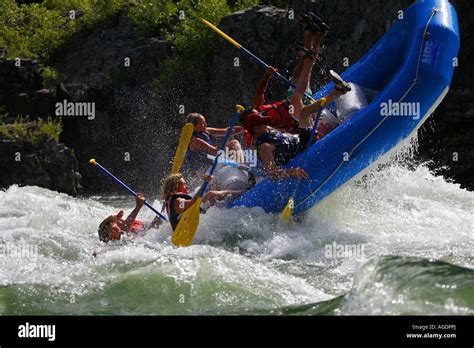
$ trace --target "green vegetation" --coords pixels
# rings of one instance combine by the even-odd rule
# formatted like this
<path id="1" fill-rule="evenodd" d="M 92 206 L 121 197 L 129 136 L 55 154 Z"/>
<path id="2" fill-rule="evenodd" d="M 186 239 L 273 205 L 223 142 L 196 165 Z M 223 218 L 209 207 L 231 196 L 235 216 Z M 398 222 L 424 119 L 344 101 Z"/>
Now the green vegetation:
<path id="1" fill-rule="evenodd" d="M 258 4 L 258 0 L 241 0 L 237 1 L 215 0 L 200 1 L 196 0 L 144 0 L 140 1 L 130 0 L 46 0 L 41 4 L 34 4 L 18 5 L 15 0 L 1 0 L 0 5 L 0 47 L 4 46 L 8 47 L 9 57 L 17 57 L 38 58 L 47 63 L 65 44 L 76 33 L 110 25 L 112 24 L 111 19 L 120 11 L 125 11 L 141 35 L 152 36 L 161 35 L 170 40 L 179 56 L 183 58 L 201 59 L 206 58 L 213 48 L 216 37 L 197 20 L 201 17 L 217 23 L 224 17 L 236 10 L 250 7 Z"/>
<path id="2" fill-rule="evenodd" d="M 44 137 L 47 138 L 52 138 L 58 142 L 63 129 L 61 120 L 59 119 L 54 119 L 48 118 L 47 121 L 41 120 L 40 119 L 39 126 L 40 130 L 39 135 Z"/>
<path id="3" fill-rule="evenodd" d="M 0 7 L 0 46 L 8 46 L 9 57 L 19 57 L 38 58 L 46 60 L 70 38 L 75 29 L 76 23 L 57 11 L 48 10 L 44 5 L 37 4 L 33 4 L 25 6 L 18 6 L 14 0 L 2 0 Z"/>
<path id="4" fill-rule="evenodd" d="M 48 88 L 52 86 L 55 82 L 57 82 L 62 79 L 61 75 L 58 71 L 53 68 L 46 66 L 44 67 L 43 68 L 43 74 L 42 72 L 45 87 Z"/>
<path id="5" fill-rule="evenodd" d="M 131 7 L 128 13 L 128 16 L 133 22 L 140 34 L 149 36 L 160 35 L 164 36 L 167 31 L 171 30 L 173 21 L 177 18 L 178 9 L 178 5 L 172 1 L 168 0 L 145 0 L 140 2 L 135 6 Z"/>
<path id="6" fill-rule="evenodd" d="M 110 18 L 129 2 L 124 0 L 46 0 L 41 4 L 18 5 L 15 0 L 0 0 L 0 47 L 7 46 L 10 57 L 16 57 L 37 58 L 47 62 L 61 49 L 74 34 L 84 30 L 89 30 L 101 25 L 107 25 Z"/>
<path id="7" fill-rule="evenodd" d="M 40 119 L 33 121 L 29 121 L 28 118 L 25 119 L 18 117 L 13 124 L 8 124 L 0 125 L 0 135 L 9 140 L 21 140 L 28 141 L 35 145 L 39 144 L 42 141 L 52 138 L 58 142 L 62 131 L 62 124 L 60 119 L 53 119 L 49 118 L 46 120 Z"/>
<path id="8" fill-rule="evenodd" d="M 140 1 L 124 0 L 46 0 L 41 4 L 18 5 L 15 0 L 1 0 L 0 5 L 0 47 L 7 46 L 10 58 L 21 57 L 41 59 L 47 65 L 55 56 L 75 34 L 112 24 L 111 19 L 120 11 L 124 11 L 132 21 L 140 35 L 151 36 L 161 35 L 170 41 L 174 49 L 175 57 L 166 64 L 165 73 L 175 71 L 175 68 L 186 63 L 192 68 L 205 62 L 211 57 L 219 38 L 200 22 L 198 18 L 205 18 L 216 24 L 224 17 L 239 9 L 248 8 L 258 4 L 258 0 L 241 0 L 237 1 L 215 0 L 200 1 L 196 0 L 144 0 Z M 45 70 L 47 82 L 53 81 L 59 76 L 52 71 Z"/>
<path id="9" fill-rule="evenodd" d="M 186 85 L 190 89 L 189 81 L 205 81 L 209 72 L 207 63 L 211 60 L 220 39 L 214 32 L 200 22 L 199 18 L 204 18 L 218 25 L 222 19 L 235 11 L 251 7 L 263 3 L 272 3 L 264 0 L 112 0 L 45 0 L 40 4 L 32 4 L 18 5 L 15 0 L 0 0 L 0 47 L 7 47 L 9 58 L 19 57 L 40 59 L 44 67 L 43 74 L 45 84 L 47 88 L 62 78 L 60 74 L 49 66 L 57 55 L 75 35 L 86 35 L 93 30 L 112 26 L 120 11 L 132 21 L 138 36 L 160 36 L 171 43 L 173 56 L 162 63 L 162 74 L 151 84 L 154 89 L 167 88 L 171 85 Z M 126 84 L 133 80 L 119 65 L 105 66 L 107 76 L 117 82 Z"/>
<path id="10" fill-rule="evenodd" d="M 217 25 L 223 18 L 238 10 L 251 7 L 258 4 L 258 0 L 244 0 L 235 2 L 232 6 L 225 0 L 209 0 L 205 1 L 183 0 L 176 5 L 178 10 L 175 21 L 175 25 L 172 31 L 167 31 L 165 34 L 166 39 L 170 41 L 175 51 L 174 57 L 163 63 L 163 74 L 160 80 L 166 85 L 176 80 L 176 72 L 179 71 L 181 76 L 195 75 L 195 79 L 200 79 L 205 72 L 206 64 L 211 59 L 220 38 L 200 21 L 200 18 L 204 18 Z"/>

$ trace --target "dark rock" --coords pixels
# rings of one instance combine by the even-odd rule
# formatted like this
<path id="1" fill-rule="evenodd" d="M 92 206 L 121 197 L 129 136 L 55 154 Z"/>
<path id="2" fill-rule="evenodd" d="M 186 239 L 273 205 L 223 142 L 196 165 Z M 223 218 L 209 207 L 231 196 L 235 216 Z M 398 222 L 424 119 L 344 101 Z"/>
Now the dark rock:
<path id="1" fill-rule="evenodd" d="M 14 113 L 11 109 L 22 108 L 14 101 L 12 105 L 13 97 L 18 94 L 27 94 L 43 88 L 43 80 L 41 68 L 38 62 L 27 59 L 19 59 L 20 66 L 16 66 L 16 61 L 13 59 L 0 59 L 0 81 L 3 81 L 0 85 L 0 105 L 7 105 L 7 111 Z"/>
<path id="2" fill-rule="evenodd" d="M 80 171 L 89 190 L 98 191 L 115 189 L 109 178 L 87 164 L 90 158 L 95 157 L 105 165 L 110 165 L 115 174 L 134 187 L 146 186 L 156 188 L 171 155 L 164 142 L 170 139 L 162 133 L 167 130 L 165 114 L 159 105 L 158 109 L 145 107 L 151 98 L 149 94 L 149 83 L 160 76 L 160 63 L 170 56 L 170 44 L 158 37 L 138 37 L 130 21 L 121 14 L 116 25 L 108 29 L 95 31 L 86 37 L 77 37 L 69 45 L 63 56 L 58 58 L 53 67 L 68 78 L 57 89 L 59 102 L 65 99 L 76 102 L 94 102 L 96 109 L 96 116 L 94 120 L 78 117 L 63 117 L 64 132 L 61 139 L 74 149 L 79 162 Z M 151 162 L 158 170 L 148 170 Z M 158 102 L 161 106 L 167 102 Z M 131 160 L 127 162 L 128 154 Z"/>
<path id="3" fill-rule="evenodd" d="M 0 140 L 0 166 L 2 169 L 0 172 L 0 187 L 8 187 L 13 184 L 28 185 L 34 185 L 74 195 L 78 194 L 82 189 L 80 182 L 81 177 L 78 171 L 78 164 L 76 159 L 71 150 L 62 144 L 58 144 L 54 139 L 49 139 L 36 146 L 28 142 L 17 140 Z"/>

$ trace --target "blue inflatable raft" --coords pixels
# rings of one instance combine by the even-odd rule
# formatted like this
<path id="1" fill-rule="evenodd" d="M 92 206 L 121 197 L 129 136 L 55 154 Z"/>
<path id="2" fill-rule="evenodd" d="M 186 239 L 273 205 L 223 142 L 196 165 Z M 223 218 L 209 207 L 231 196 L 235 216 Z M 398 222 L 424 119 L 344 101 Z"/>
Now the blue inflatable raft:
<path id="1" fill-rule="evenodd" d="M 301 182 L 295 195 L 294 214 L 302 214 L 322 201 L 345 184 L 359 178 L 378 162 L 395 151 L 398 146 L 415 135 L 418 129 L 434 111 L 448 93 L 456 63 L 460 44 L 460 37 L 456 12 L 448 0 L 418 0 L 403 12 L 403 19 L 399 19 L 381 39 L 360 60 L 341 75 L 345 80 L 362 87 L 366 90 L 377 91 L 368 105 L 354 114 L 325 137 L 310 148 L 304 163 L 302 153 L 288 163 L 284 167 L 302 167 L 309 173 L 310 179 Z M 297 181 L 293 179 L 274 181 L 266 179 L 233 202 L 231 206 L 261 207 L 268 213 L 280 213 L 297 187 Z M 315 94 L 313 98 L 320 98 L 332 90 L 333 86 L 332 82 Z M 410 110 L 409 114 L 402 113 Z"/>

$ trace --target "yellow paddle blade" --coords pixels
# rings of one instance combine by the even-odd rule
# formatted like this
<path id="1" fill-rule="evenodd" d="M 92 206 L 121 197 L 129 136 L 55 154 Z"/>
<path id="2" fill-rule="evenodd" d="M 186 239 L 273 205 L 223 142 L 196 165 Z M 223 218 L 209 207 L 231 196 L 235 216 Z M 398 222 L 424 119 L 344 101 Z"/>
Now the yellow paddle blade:
<path id="1" fill-rule="evenodd" d="M 177 226 L 172 235 L 172 241 L 174 245 L 179 246 L 189 246 L 191 245 L 199 224 L 200 213 L 201 197 L 199 197 L 196 202 L 183 213 L 181 217 Z"/>
<path id="2" fill-rule="evenodd" d="M 201 21 L 212 29 L 222 37 L 224 38 L 231 43 L 231 44 L 240 49 L 241 47 L 241 45 L 218 28 L 207 20 L 201 18 Z"/>
<path id="3" fill-rule="evenodd" d="M 180 139 L 173 161 L 172 170 L 172 174 L 175 174 L 179 172 L 182 165 L 184 161 L 185 157 L 194 129 L 193 123 L 186 123 L 182 130 Z"/>
<path id="4" fill-rule="evenodd" d="M 292 196 L 283 210 L 280 214 L 280 216 L 284 219 L 288 221 L 290 221 L 292 216 L 294 205 L 294 200 Z"/>

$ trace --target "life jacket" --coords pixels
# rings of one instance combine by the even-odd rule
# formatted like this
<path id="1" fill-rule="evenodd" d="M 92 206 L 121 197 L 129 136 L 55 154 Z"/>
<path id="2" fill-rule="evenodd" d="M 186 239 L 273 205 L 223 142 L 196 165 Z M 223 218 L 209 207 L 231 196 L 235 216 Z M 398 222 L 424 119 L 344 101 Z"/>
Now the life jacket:
<path id="1" fill-rule="evenodd" d="M 203 151 L 199 150 L 194 150 L 188 149 L 186 153 L 186 168 L 191 171 L 197 171 L 208 163 L 207 157 L 207 153 Z M 195 137 L 204 141 L 210 145 L 215 147 L 213 137 L 207 132 L 194 131 L 191 137 Z"/>
<path id="2" fill-rule="evenodd" d="M 138 220 L 134 220 L 130 229 L 130 232 L 133 233 L 137 233 L 144 229 L 144 225 L 142 221 Z"/>
<path id="3" fill-rule="evenodd" d="M 142 221 L 138 220 L 134 220 L 130 228 L 129 232 L 137 234 L 135 233 L 137 233 L 144 229 L 144 225 Z M 120 210 L 115 216 L 117 218 L 121 220 L 124 214 L 123 210 Z"/>
<path id="4" fill-rule="evenodd" d="M 257 148 L 262 144 L 266 143 L 270 143 L 275 145 L 274 159 L 277 166 L 280 166 L 286 163 L 297 155 L 299 151 L 299 137 L 296 135 L 285 133 L 272 129 L 271 129 L 257 139 L 256 144 Z"/>
<path id="5" fill-rule="evenodd" d="M 290 102 L 286 99 L 272 104 L 262 105 L 257 108 L 262 114 L 262 115 L 271 117 L 271 126 L 275 128 L 281 129 L 297 135 L 299 126 L 297 121 L 290 115 L 289 110 Z"/>
<path id="6" fill-rule="evenodd" d="M 178 224 L 182 214 L 177 214 L 174 209 L 174 203 L 175 199 L 180 198 L 187 199 L 191 199 L 193 198 L 189 195 L 182 193 L 174 193 L 176 194 L 171 194 L 166 202 L 165 206 L 169 219 L 169 221 L 172 227 L 173 231 L 175 230 Z"/>

